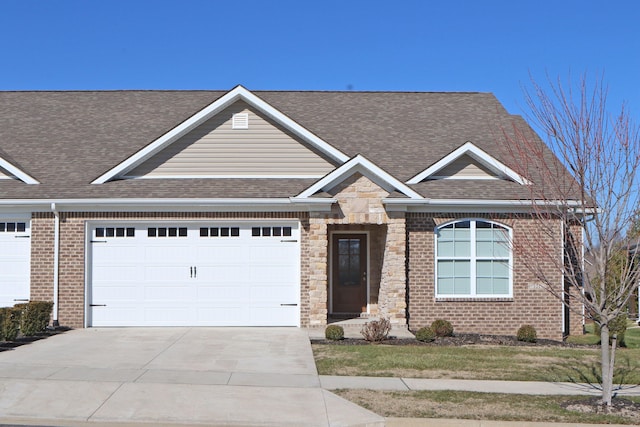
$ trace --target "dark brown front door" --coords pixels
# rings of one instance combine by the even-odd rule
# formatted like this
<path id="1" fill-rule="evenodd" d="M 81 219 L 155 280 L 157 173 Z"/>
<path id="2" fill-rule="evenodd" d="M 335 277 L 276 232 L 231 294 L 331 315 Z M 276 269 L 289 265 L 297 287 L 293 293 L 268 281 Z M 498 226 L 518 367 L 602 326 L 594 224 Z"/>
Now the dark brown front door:
<path id="1" fill-rule="evenodd" d="M 362 313 L 367 311 L 366 297 L 367 277 L 367 238 L 365 234 L 334 234 L 332 240 L 332 313 Z"/>

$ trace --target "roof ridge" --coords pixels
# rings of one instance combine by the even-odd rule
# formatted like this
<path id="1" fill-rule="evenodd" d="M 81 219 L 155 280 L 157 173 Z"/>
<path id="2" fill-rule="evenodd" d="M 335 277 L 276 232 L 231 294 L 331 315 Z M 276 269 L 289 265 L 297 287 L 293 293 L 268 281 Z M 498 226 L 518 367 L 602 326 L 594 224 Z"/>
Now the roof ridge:
<path id="1" fill-rule="evenodd" d="M 142 93 L 186 93 L 190 92 L 203 93 L 225 93 L 231 91 L 228 89 L 71 89 L 67 90 L 63 89 L 9 90 L 4 90 L 0 89 L 0 93 L 124 93 L 122 92 L 131 93 L 135 92 Z M 251 92 L 264 93 L 314 93 L 365 94 L 493 94 L 493 92 L 471 91 L 411 91 L 389 90 L 287 90 L 272 90 L 266 89 L 264 90 L 251 90 Z"/>

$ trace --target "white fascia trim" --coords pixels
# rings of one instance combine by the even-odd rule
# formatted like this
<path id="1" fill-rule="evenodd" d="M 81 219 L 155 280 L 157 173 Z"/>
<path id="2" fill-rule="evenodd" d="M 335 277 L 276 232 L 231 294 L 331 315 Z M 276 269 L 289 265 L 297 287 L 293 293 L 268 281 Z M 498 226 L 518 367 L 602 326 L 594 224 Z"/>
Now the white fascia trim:
<path id="1" fill-rule="evenodd" d="M 417 184 L 428 178 L 463 155 L 469 155 L 489 169 L 500 175 L 505 176 L 522 185 L 529 185 L 532 183 L 507 166 L 473 144 L 472 142 L 468 141 L 458 148 L 422 172 L 407 181 L 407 184 Z"/>
<path id="2" fill-rule="evenodd" d="M 546 201 L 542 200 L 533 202 L 529 200 L 491 200 L 469 199 L 465 200 L 461 199 L 425 199 L 421 200 L 401 199 L 383 199 L 383 203 L 389 211 L 418 212 L 491 212 L 495 213 L 518 212 L 532 212 L 536 207 L 547 206 L 555 208 L 562 207 L 576 210 L 582 203 L 573 200 L 565 201 Z"/>
<path id="3" fill-rule="evenodd" d="M 322 177 L 323 175 L 314 174 L 312 175 L 178 175 L 180 176 L 172 175 L 164 175 L 142 176 L 129 176 L 125 175 L 121 177 L 124 179 L 143 179 L 147 180 L 154 179 L 208 179 L 212 178 L 219 179 L 317 179 Z"/>
<path id="4" fill-rule="evenodd" d="M 340 183 L 355 173 L 360 173 L 373 181 L 389 192 L 395 190 L 399 191 L 411 199 L 423 200 L 422 196 L 368 160 L 363 156 L 359 154 L 327 175 L 295 197 L 302 200 L 310 197 L 319 191 L 328 190 Z"/>
<path id="5" fill-rule="evenodd" d="M 344 162 L 348 160 L 348 156 L 330 145 L 264 101 L 240 85 L 239 85 L 200 111 L 118 165 L 105 173 L 92 182 L 92 184 L 102 184 L 122 174 L 143 162 L 175 141 L 200 125 L 228 106 L 241 99 L 270 117 L 311 144 L 319 150 L 338 162 Z"/>
<path id="6" fill-rule="evenodd" d="M 33 212 L 45 212 L 50 211 L 51 204 L 54 203 L 58 212 L 154 212 L 158 211 L 199 212 L 205 211 L 226 212 L 238 211 L 245 212 L 262 212 L 266 211 L 289 212 L 307 211 L 322 212 L 329 212 L 336 199 L 315 199 L 299 200 L 294 198 L 252 199 L 193 199 L 56 199 L 29 199 L 0 200 L 0 212 L 26 211 Z"/>
<path id="7" fill-rule="evenodd" d="M 31 185 L 36 184 L 40 183 L 35 179 L 18 168 L 8 162 L 4 159 L 0 157 L 0 167 L 8 172 L 23 182 Z"/>
<path id="8" fill-rule="evenodd" d="M 501 178 L 493 176 L 485 176 L 487 175 L 479 176 L 439 176 L 436 175 L 429 177 L 435 180 L 501 180 Z"/>

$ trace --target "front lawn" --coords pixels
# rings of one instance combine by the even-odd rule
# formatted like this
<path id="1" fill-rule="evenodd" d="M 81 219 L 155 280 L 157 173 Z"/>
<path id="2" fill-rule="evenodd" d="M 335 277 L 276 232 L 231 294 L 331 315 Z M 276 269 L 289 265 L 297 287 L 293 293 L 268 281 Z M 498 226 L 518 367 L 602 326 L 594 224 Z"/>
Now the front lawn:
<path id="1" fill-rule="evenodd" d="M 532 422 L 557 423 L 629 424 L 637 425 L 637 407 L 630 407 L 611 415 L 583 413 L 575 410 L 565 409 L 566 403 L 588 401 L 589 397 L 565 396 L 540 396 L 450 391 L 402 391 L 352 390 L 336 390 L 335 393 L 384 417 L 439 418 L 474 419 Z M 640 404 L 640 398 L 628 398 L 631 400 Z M 394 425 L 391 420 L 388 425 Z"/>
<path id="2" fill-rule="evenodd" d="M 323 375 L 378 376 L 424 378 L 438 378 L 496 380 L 597 382 L 592 370 L 598 371 L 599 349 L 595 347 L 573 348 L 558 346 L 511 346 L 489 345 L 449 346 L 387 345 L 350 345 L 312 344 L 318 372 Z M 625 371 L 624 384 L 640 384 L 640 348 L 622 348 L 617 351 L 616 366 Z"/>

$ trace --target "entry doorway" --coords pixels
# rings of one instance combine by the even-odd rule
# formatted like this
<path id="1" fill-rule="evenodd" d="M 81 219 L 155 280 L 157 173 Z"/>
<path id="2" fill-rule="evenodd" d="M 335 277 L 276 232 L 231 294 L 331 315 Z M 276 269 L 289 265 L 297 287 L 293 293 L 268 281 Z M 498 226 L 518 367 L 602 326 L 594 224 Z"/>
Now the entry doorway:
<path id="1" fill-rule="evenodd" d="M 331 273 L 331 314 L 350 314 L 359 315 L 367 312 L 368 260 L 368 241 L 366 233 L 358 234 L 351 234 L 333 233 L 331 241 L 332 266 Z"/>

